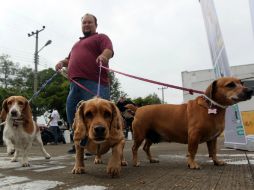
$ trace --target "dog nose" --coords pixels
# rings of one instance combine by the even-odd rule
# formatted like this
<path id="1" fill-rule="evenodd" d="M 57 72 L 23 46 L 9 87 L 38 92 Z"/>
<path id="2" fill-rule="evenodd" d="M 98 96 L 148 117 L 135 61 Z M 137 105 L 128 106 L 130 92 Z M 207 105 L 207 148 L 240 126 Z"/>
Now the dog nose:
<path id="1" fill-rule="evenodd" d="M 101 126 L 96 126 L 94 129 L 94 130 L 96 134 L 96 136 L 100 136 L 99 137 L 103 136 L 105 131 L 105 127 Z"/>
<path id="2" fill-rule="evenodd" d="M 11 112 L 11 116 L 16 117 L 17 115 L 17 111 L 16 110 L 12 110 Z"/>
<path id="3" fill-rule="evenodd" d="M 253 95 L 253 90 L 248 88 L 247 87 L 246 94 L 249 98 L 250 97 Z"/>

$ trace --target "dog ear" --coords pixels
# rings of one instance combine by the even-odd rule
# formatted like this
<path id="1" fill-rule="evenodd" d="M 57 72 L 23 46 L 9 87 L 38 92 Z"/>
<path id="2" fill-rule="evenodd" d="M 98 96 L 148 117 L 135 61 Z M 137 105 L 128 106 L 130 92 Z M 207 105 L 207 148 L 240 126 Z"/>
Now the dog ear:
<path id="1" fill-rule="evenodd" d="M 112 113 L 112 117 L 111 121 L 110 128 L 112 127 L 118 129 L 120 129 L 123 125 L 123 120 L 119 110 L 115 104 L 111 102 L 110 105 L 111 103 Z"/>
<path id="2" fill-rule="evenodd" d="M 24 124 L 25 126 L 30 125 L 32 125 L 33 122 L 32 117 L 32 110 L 29 104 L 28 100 L 25 100 L 25 103 L 24 108 L 22 112 L 23 112 L 22 115 L 23 118 L 24 116 Z"/>
<path id="3" fill-rule="evenodd" d="M 83 115 L 86 104 L 85 101 L 81 103 L 77 109 L 76 113 L 75 114 L 74 122 L 72 126 L 74 131 L 74 141 L 78 141 L 82 140 L 85 136 L 87 132 L 86 129 L 87 131 L 86 125 L 84 119 L 84 115 Z"/>
<path id="4" fill-rule="evenodd" d="M 206 96 L 213 100 L 215 98 L 215 94 L 217 89 L 217 80 L 214 80 L 211 85 L 208 85 L 210 86 L 206 89 L 205 94 Z"/>
<path id="5" fill-rule="evenodd" d="M 2 108 L 0 116 L 1 122 L 3 122 L 7 119 L 6 118 L 8 112 L 7 99 L 5 99 L 2 104 Z"/>

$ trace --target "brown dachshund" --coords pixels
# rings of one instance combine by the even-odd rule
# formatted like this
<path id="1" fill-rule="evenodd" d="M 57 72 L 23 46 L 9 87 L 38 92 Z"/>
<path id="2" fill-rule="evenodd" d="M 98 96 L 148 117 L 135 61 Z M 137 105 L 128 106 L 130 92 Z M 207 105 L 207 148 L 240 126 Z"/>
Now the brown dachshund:
<path id="1" fill-rule="evenodd" d="M 179 105 L 172 105 L 168 104 L 160 105 L 149 105 L 137 109 L 132 126 L 134 139 L 134 144 L 132 148 L 133 154 L 133 166 L 139 166 L 139 163 L 137 159 L 137 150 L 145 138 L 146 142 L 143 148 L 146 153 L 150 163 L 159 162 L 151 156 L 150 147 L 153 143 L 158 143 L 162 141 L 173 142 L 188 144 L 188 158 L 187 163 L 190 169 L 200 169 L 199 165 L 195 161 L 195 156 L 200 143 L 206 142 L 207 144 L 209 155 L 212 159 L 215 165 L 223 165 L 226 163 L 217 159 L 216 152 L 216 146 L 217 138 L 223 131 L 225 127 L 225 115 L 226 107 L 251 98 L 253 91 L 245 87 L 239 79 L 231 77 L 225 77 L 214 81 L 206 90 L 204 95 L 200 96 L 193 100 L 191 100 L 187 103 Z"/>
<path id="2" fill-rule="evenodd" d="M 121 165 L 127 165 L 127 162 L 123 158 L 123 150 L 125 143 L 123 132 L 123 121 L 119 111 L 115 104 L 107 100 L 99 98 L 94 98 L 87 101 L 83 101 L 78 108 L 77 112 L 76 112 L 73 126 L 74 130 L 74 141 L 76 149 L 76 162 L 74 167 L 72 171 L 73 174 L 78 174 L 85 173 L 84 156 L 84 149 L 86 149 L 90 152 L 96 155 L 94 162 L 96 164 L 102 163 L 101 159 L 101 155 L 107 153 L 111 147 L 112 149 L 112 155 L 108 163 L 107 168 L 107 173 L 112 177 L 120 175 Z"/>

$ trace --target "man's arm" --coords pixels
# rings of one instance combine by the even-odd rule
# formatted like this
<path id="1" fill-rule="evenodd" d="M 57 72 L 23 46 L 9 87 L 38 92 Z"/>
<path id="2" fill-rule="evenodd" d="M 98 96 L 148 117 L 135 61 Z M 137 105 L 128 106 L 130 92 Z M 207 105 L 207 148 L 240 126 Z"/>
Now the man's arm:
<path id="1" fill-rule="evenodd" d="M 50 119 L 47 124 L 47 127 L 49 127 L 50 123 L 51 122 L 53 118 L 50 116 Z"/>

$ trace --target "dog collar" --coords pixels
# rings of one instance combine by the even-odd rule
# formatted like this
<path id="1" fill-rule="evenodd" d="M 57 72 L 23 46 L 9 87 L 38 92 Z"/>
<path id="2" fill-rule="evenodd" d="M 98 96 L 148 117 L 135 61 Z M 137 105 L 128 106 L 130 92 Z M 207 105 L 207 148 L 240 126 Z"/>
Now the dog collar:
<path id="1" fill-rule="evenodd" d="M 23 124 L 23 119 L 21 118 L 19 119 L 13 119 L 13 127 L 18 127 L 20 125 L 18 124 Z"/>
<path id="2" fill-rule="evenodd" d="M 208 97 L 204 94 L 202 96 L 207 100 L 211 102 L 212 105 L 215 105 L 223 109 L 225 109 L 229 106 L 225 106 L 218 103 Z"/>

